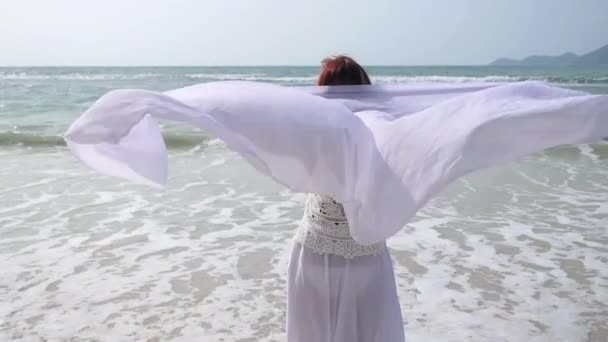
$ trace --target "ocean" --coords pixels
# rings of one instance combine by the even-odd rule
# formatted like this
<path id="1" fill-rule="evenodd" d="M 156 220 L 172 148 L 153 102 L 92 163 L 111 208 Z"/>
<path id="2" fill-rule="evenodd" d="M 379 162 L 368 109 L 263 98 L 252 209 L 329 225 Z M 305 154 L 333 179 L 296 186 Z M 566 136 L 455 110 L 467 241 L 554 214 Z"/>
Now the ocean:
<path id="1" fill-rule="evenodd" d="M 0 341 L 285 341 L 286 260 L 306 195 L 292 193 L 260 175 L 213 137 L 177 124 L 162 124 L 170 153 L 170 177 L 168 189 L 161 191 L 94 173 L 73 158 L 60 137 L 71 121 L 105 92 L 118 88 L 165 90 L 198 83 L 222 80 L 250 80 L 292 85 L 313 85 L 319 67 L 0 67 Z M 475 173 L 454 183 L 428 204 L 410 224 L 388 242 L 393 258 L 407 341 L 608 341 L 608 143 L 554 148 L 500 168 Z M 368 67 L 373 83 L 455 82 L 540 80 L 597 94 L 608 94 L 608 69 L 509 67 Z"/>

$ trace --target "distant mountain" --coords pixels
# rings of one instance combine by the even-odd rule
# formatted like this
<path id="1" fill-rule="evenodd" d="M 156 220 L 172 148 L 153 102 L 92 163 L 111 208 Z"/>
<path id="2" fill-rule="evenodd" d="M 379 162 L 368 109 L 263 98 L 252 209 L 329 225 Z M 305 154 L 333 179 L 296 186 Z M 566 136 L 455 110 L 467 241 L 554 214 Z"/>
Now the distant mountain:
<path id="1" fill-rule="evenodd" d="M 585 65 L 608 65 L 608 44 L 602 47 L 589 53 L 584 55 L 579 58 L 578 64 Z"/>
<path id="2" fill-rule="evenodd" d="M 580 56 L 570 52 L 557 56 L 550 56 L 536 55 L 527 57 L 522 60 L 511 59 L 507 58 L 500 58 L 489 64 L 495 66 L 608 66 L 608 44 L 598 49 L 584 55 Z"/>

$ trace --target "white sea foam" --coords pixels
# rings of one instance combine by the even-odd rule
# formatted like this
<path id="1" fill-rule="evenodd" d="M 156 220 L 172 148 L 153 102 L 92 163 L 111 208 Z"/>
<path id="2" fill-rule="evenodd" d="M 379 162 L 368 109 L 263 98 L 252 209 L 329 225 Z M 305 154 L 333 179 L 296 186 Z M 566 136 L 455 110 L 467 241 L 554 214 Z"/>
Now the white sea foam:
<path id="1" fill-rule="evenodd" d="M 426 83 L 430 82 L 445 83 L 455 83 L 478 82 L 511 82 L 525 80 L 521 77 L 502 76 L 498 75 L 492 76 L 482 76 L 478 77 L 470 76 L 454 76 L 432 75 L 428 75 L 426 76 L 380 76 L 372 77 L 372 81 L 379 83 Z"/>
<path id="2" fill-rule="evenodd" d="M 122 74 L 118 73 L 114 74 L 92 73 L 77 73 L 55 74 L 44 74 L 21 72 L 0 72 L 0 79 L 5 80 L 75 80 L 88 81 L 111 80 L 135 80 L 155 78 L 162 77 L 162 74 L 149 73 L 133 74 Z"/>
<path id="3" fill-rule="evenodd" d="M 170 80 L 191 79 L 205 81 L 240 80 L 266 82 L 273 82 L 289 84 L 314 84 L 317 77 L 316 73 L 305 75 L 290 76 L 286 75 L 275 75 L 261 72 L 241 73 L 230 73 L 204 72 L 179 74 L 179 72 L 175 73 L 87 73 L 80 72 L 55 74 L 47 74 L 9 71 L 0 71 L 0 80 L 65 80 L 88 81 L 135 80 L 170 79 Z M 426 83 L 431 82 L 454 83 L 479 82 L 511 82 L 527 80 L 539 80 L 569 86 L 605 87 L 608 83 L 608 77 L 571 77 L 531 76 L 516 76 L 494 75 L 474 76 L 456 75 L 452 76 L 440 75 L 372 75 L 372 82 L 377 83 L 416 83 L 421 82 Z"/>

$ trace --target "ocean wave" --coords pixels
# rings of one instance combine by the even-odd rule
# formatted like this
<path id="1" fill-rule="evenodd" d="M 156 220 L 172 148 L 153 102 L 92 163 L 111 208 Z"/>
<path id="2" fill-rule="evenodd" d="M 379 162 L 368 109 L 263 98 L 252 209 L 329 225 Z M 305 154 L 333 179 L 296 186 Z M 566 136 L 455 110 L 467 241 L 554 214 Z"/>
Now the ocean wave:
<path id="1" fill-rule="evenodd" d="M 547 77 L 545 80 L 552 83 L 566 84 L 570 84 L 574 85 L 578 84 L 581 85 L 604 84 L 608 84 L 608 77 L 587 78 L 581 77 Z"/>
<path id="2" fill-rule="evenodd" d="M 12 146 L 38 148 L 67 146 L 62 136 L 49 134 L 29 132 L 0 132 L 0 146 Z M 166 146 L 170 149 L 187 149 L 196 147 L 209 141 L 209 137 L 203 134 L 199 134 L 172 132 L 164 132 L 163 135 Z"/>
<path id="3" fill-rule="evenodd" d="M 133 74 L 109 74 L 87 73 L 52 74 L 32 74 L 24 72 L 0 72 L 0 80 L 74 80 L 89 81 L 112 80 L 132 80 L 156 78 L 165 77 L 169 75 L 151 73 Z"/>
<path id="4" fill-rule="evenodd" d="M 608 77 L 585 78 L 583 77 L 564 77 L 542 76 L 509 76 L 499 75 L 477 76 L 453 76 L 433 75 L 411 76 L 400 76 L 384 76 L 372 77 L 372 81 L 376 83 L 456 83 L 479 82 L 511 82 L 534 81 L 540 81 L 567 86 L 591 86 L 595 85 L 602 86 L 608 86 Z"/>
<path id="5" fill-rule="evenodd" d="M 295 83 L 314 83 L 317 77 L 316 75 L 298 76 L 275 76 L 264 74 L 209 74 L 201 73 L 199 74 L 188 74 L 184 75 L 186 78 L 207 80 L 222 81 L 238 80 L 245 81 L 272 82 Z"/>
<path id="6" fill-rule="evenodd" d="M 65 147 L 66 143 L 61 135 L 38 132 L 19 132 L 5 131 L 0 133 L 0 147 L 50 148 L 55 147 Z M 220 140 L 206 135 L 202 132 L 195 133 L 179 131 L 175 131 L 168 129 L 163 132 L 163 138 L 168 149 L 173 150 L 186 150 L 212 146 L 218 143 L 223 144 Z M 608 158 L 608 137 L 601 142 L 590 145 L 591 150 L 576 148 L 576 146 L 562 146 L 553 148 L 545 151 L 546 155 L 560 158 L 569 156 L 571 159 L 573 152 L 575 155 L 582 154 L 592 154 L 601 159 Z"/>
<path id="7" fill-rule="evenodd" d="M 427 75 L 414 76 L 406 75 L 381 75 L 381 76 L 371 76 L 373 83 L 383 84 L 400 83 L 456 83 L 479 82 L 517 82 L 533 80 L 566 85 L 604 85 L 608 86 L 608 77 L 587 78 L 577 77 L 570 78 L 562 77 L 552 77 L 546 76 L 540 77 L 512 76 L 497 75 L 479 76 L 461 76 Z M 295 76 L 273 76 L 265 74 L 211 74 L 200 73 L 196 74 L 184 74 L 185 78 L 207 81 L 228 81 L 235 80 L 265 82 L 274 82 L 292 84 L 313 84 L 317 78 L 317 75 Z"/>
<path id="8" fill-rule="evenodd" d="M 521 77 L 499 76 L 487 76 L 481 77 L 459 76 L 442 76 L 438 75 L 422 76 L 409 76 L 392 75 L 388 76 L 371 76 L 373 83 L 423 83 L 434 82 L 453 83 L 476 82 L 511 82 L 525 80 Z M 189 78 L 207 80 L 238 80 L 268 82 L 298 83 L 314 83 L 317 78 L 317 75 L 295 76 L 271 76 L 263 74 L 186 74 L 185 77 Z"/>
<path id="9" fill-rule="evenodd" d="M 89 81 L 136 80 L 157 79 L 215 81 L 225 81 L 236 80 L 294 84 L 313 84 L 317 78 L 315 74 L 301 75 L 276 75 L 256 72 L 248 73 L 165 73 L 78 73 L 53 74 L 51 73 L 5 72 L 0 71 L 0 80 L 66 80 Z M 564 85 L 608 86 L 608 77 L 604 76 L 591 77 L 544 76 L 525 76 L 487 75 L 483 76 L 409 75 L 400 75 L 376 75 L 371 77 L 373 82 L 382 84 L 393 83 L 456 83 L 479 82 L 514 82 L 530 80 L 535 80 Z"/>
<path id="10" fill-rule="evenodd" d="M 381 76 L 371 77 L 373 82 L 378 83 L 455 83 L 478 82 L 514 82 L 526 80 L 526 78 L 520 77 L 495 75 L 483 76 L 478 77 L 474 76 L 454 76 L 432 75 L 410 76 L 404 76 L 396 75 L 394 76 Z"/>

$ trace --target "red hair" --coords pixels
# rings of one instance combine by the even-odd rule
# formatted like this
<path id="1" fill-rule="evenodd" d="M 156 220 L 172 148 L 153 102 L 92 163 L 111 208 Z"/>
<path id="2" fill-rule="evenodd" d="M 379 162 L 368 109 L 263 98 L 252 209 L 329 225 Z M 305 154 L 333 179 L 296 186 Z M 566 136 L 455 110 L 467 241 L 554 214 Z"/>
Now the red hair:
<path id="1" fill-rule="evenodd" d="M 370 78 L 364 69 L 355 61 L 352 58 L 342 55 L 330 57 L 324 59 L 321 64 L 322 68 L 317 80 L 317 85 L 322 86 L 349 85 L 371 84 Z"/>

